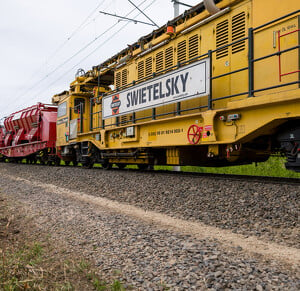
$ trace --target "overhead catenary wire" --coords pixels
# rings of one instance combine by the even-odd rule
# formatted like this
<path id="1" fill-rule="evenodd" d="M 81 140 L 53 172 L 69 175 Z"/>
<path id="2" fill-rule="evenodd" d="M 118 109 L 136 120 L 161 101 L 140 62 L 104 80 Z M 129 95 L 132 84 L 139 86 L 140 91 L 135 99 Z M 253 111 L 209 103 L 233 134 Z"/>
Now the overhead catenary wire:
<path id="1" fill-rule="evenodd" d="M 91 52 L 86 56 L 83 58 L 71 68 L 67 71 L 65 72 L 52 82 L 49 84 L 47 84 L 47 88 L 39 91 L 39 92 L 34 95 L 38 95 L 34 98 L 31 100 L 39 100 L 39 95 L 50 87 L 56 83 L 63 77 L 67 74 L 72 71 L 85 60 L 97 51 L 101 47 L 107 43 L 107 41 L 111 40 L 118 33 L 126 27 L 129 23 L 126 23 L 118 30 L 112 35 L 105 40 Z M 119 24 L 119 20 L 111 26 L 105 31 L 98 36 L 97 35 L 97 39 L 109 31 L 113 28 L 118 24 Z M 155 1 L 157 0 L 153 0 L 152 2 L 147 5 L 144 9 L 145 10 L 151 6 L 152 6 Z M 140 6 L 146 2 L 148 0 L 144 0 L 138 5 Z M 130 15 L 132 12 L 136 10 L 137 9 L 134 9 L 129 12 L 126 16 Z M 26 101 L 19 105 L 20 107 L 27 103 L 27 101 Z M 138 13 L 134 18 L 138 17 L 141 13 Z M 78 52 L 75 54 L 77 55 L 80 53 Z M 83 47 L 87 47 L 87 44 L 86 46 Z M 82 50 L 83 49 L 79 50 L 82 51 Z M 71 56 L 74 57 L 74 56 L 75 55 Z"/>
<path id="2" fill-rule="evenodd" d="M 111 35 L 110 37 L 105 40 L 105 41 L 95 48 L 95 49 L 82 59 L 79 62 L 66 72 L 64 73 L 66 74 L 73 70 L 85 60 L 93 54 L 103 46 L 108 41 L 112 39 L 115 35 Z M 116 34 L 118 33 L 126 27 L 129 23 L 126 23 L 118 30 L 114 33 Z M 148 6 L 144 8 L 145 10 L 150 7 L 152 4 L 158 0 L 153 0 Z M 62 75 L 52 83 L 51 82 L 50 86 L 52 85 L 60 79 L 63 75 Z M 134 17 L 134 18 L 140 15 L 140 13 Z"/>
<path id="3" fill-rule="evenodd" d="M 88 20 L 99 8 L 106 0 L 102 0 L 96 7 L 84 20 L 71 34 L 54 52 L 52 55 L 50 55 L 49 59 L 53 58 L 69 41 L 78 33 Z"/>
<path id="4" fill-rule="evenodd" d="M 41 71 L 41 69 L 44 68 L 45 64 L 46 64 L 55 57 L 62 48 L 65 47 L 68 42 L 81 30 L 88 20 L 101 6 L 106 0 L 102 0 L 96 7 L 81 23 L 70 35 L 65 41 L 58 46 L 55 50 L 46 60 L 44 64 L 37 69 L 35 73 L 32 74 L 30 78 L 31 78 Z M 22 95 L 22 96 L 26 95 L 31 89 L 31 87 Z"/>
<path id="5" fill-rule="evenodd" d="M 62 67 L 76 56 L 86 49 L 88 47 L 98 39 L 102 34 L 96 36 L 94 40 L 91 41 L 74 54 L 62 63 L 53 69 L 53 70 L 46 74 L 43 78 L 38 81 L 27 90 L 20 98 L 24 96 L 39 84 L 49 77 L 51 75 L 61 68 Z"/>
<path id="6" fill-rule="evenodd" d="M 155 26 L 154 24 L 145 22 L 143 21 L 136 20 L 131 18 L 129 18 L 122 16 L 114 14 L 109 13 L 104 11 L 98 11 L 101 13 L 105 15 L 111 16 L 121 19 L 118 21 L 124 20 L 131 21 L 135 23 L 135 24 L 139 23 L 148 25 Z"/>
<path id="7" fill-rule="evenodd" d="M 102 0 L 93 10 L 70 35 L 60 46 L 58 46 L 56 50 L 49 56 L 44 64 L 37 70 L 31 75 L 30 79 L 34 77 L 49 61 L 55 57 L 55 56 L 77 33 L 87 25 L 86 23 L 91 16 L 97 11 L 106 0 Z M 30 87 L 23 93 L 10 101 L 10 105 L 16 104 L 16 101 L 27 95 L 27 94 L 41 82 L 43 81 L 48 77 L 46 77 L 41 80 L 40 80 Z M 106 7 L 106 8 L 110 6 L 112 3 L 110 2 Z M 98 15 L 94 18 L 96 18 L 100 15 Z"/>
<path id="8" fill-rule="evenodd" d="M 59 77 L 54 81 L 48 85 L 50 87 L 56 83 L 58 81 L 66 74 L 67 74 L 72 71 L 76 68 L 85 60 L 97 51 L 105 44 L 110 40 L 115 37 L 115 35 L 125 28 L 129 23 L 125 23 L 120 29 L 116 31 L 114 35 L 112 35 L 109 37 L 86 56 L 80 60 L 80 61 L 67 71 Z M 145 10 L 150 7 L 152 4 L 158 0 L 153 0 L 149 5 L 144 8 Z M 140 14 L 139 12 L 134 18 L 138 17 Z M 42 93 L 45 90 L 41 90 L 38 94 Z M 141 2 L 140 6 L 142 4 Z"/>
<path id="9" fill-rule="evenodd" d="M 97 13 L 94 18 L 82 26 L 81 30 L 88 26 L 92 23 L 95 22 L 96 19 L 102 15 Z M 106 9 L 110 7 L 113 3 L 114 2 L 110 1 L 107 6 L 106 6 L 102 9 Z"/>
<path id="10" fill-rule="evenodd" d="M 128 0 L 129 4 L 130 3 L 138 10 L 149 20 L 156 26 L 157 26 L 158 29 L 160 27 L 149 17 L 140 9 L 138 8 L 140 7 L 136 6 L 137 5 L 132 2 L 133 1 Z"/>
<path id="11" fill-rule="evenodd" d="M 92 44 L 95 42 L 102 36 L 109 31 L 119 23 L 120 22 L 118 22 L 114 24 L 105 31 L 98 35 L 91 41 L 85 45 L 85 46 L 80 49 L 74 54 L 66 60 L 51 71 L 45 75 L 42 79 L 39 80 L 26 90 L 26 92 L 21 95 L 20 95 L 13 100 L 12 100 L 10 104 L 15 104 L 15 101 L 20 99 L 28 94 L 31 90 L 35 88 L 44 81 L 50 76 L 56 72 L 74 58 L 86 49 Z M 138 4 L 138 6 L 140 6 L 146 2 L 148 0 L 145 0 Z M 126 16 L 130 15 L 132 12 L 136 10 L 137 9 L 132 9 Z M 21 106 L 27 103 L 27 101 L 19 105 Z M 95 8 L 94 11 L 96 10 Z"/>

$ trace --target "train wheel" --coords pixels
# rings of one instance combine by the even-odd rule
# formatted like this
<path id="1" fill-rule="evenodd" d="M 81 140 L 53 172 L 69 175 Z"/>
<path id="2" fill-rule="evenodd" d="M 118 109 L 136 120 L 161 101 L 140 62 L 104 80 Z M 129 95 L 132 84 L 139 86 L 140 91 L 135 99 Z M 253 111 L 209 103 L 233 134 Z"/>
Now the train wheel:
<path id="1" fill-rule="evenodd" d="M 137 165 L 139 170 L 146 170 L 148 168 L 148 164 L 139 164 Z"/>
<path id="2" fill-rule="evenodd" d="M 59 166 L 60 164 L 60 160 L 61 162 L 60 158 L 57 157 L 55 160 L 54 164 L 55 166 Z"/>
<path id="3" fill-rule="evenodd" d="M 89 160 L 90 161 L 82 162 L 82 164 L 83 168 L 90 169 L 93 167 L 94 163 L 93 162 Z"/>
<path id="4" fill-rule="evenodd" d="M 103 169 L 106 170 L 108 170 L 112 168 L 112 164 L 108 163 L 110 162 L 106 162 L 102 164 L 101 164 Z"/>
<path id="5" fill-rule="evenodd" d="M 126 164 L 122 164 L 118 163 L 119 164 L 116 164 L 119 169 L 124 169 L 126 166 Z"/>
<path id="6" fill-rule="evenodd" d="M 72 161 L 73 166 L 77 166 L 78 164 L 78 162 L 76 161 Z"/>
<path id="7" fill-rule="evenodd" d="M 70 161 L 66 161 L 64 162 L 66 166 L 69 166 L 70 165 Z"/>

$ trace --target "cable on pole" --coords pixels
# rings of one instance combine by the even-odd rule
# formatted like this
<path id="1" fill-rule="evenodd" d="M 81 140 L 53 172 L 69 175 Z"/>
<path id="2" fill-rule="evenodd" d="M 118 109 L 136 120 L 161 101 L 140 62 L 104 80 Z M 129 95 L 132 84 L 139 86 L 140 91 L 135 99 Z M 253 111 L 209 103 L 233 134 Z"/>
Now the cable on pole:
<path id="1" fill-rule="evenodd" d="M 194 7 L 190 5 L 176 0 L 170 0 L 176 4 L 179 4 L 190 8 Z"/>
<path id="2" fill-rule="evenodd" d="M 149 20 L 156 26 L 157 26 L 158 29 L 160 27 L 149 17 L 136 5 L 130 0 L 127 1 L 130 3 L 138 10 Z"/>
<path id="3" fill-rule="evenodd" d="M 126 20 L 134 22 L 135 24 L 140 23 L 148 25 L 155 26 L 155 24 L 145 22 L 137 20 L 130 18 L 125 17 L 114 14 L 109 13 L 104 11 L 99 11 L 100 13 L 111 16 L 116 17 L 120 19 L 119 21 L 122 20 Z"/>
<path id="4" fill-rule="evenodd" d="M 80 29 L 94 13 L 94 12 L 98 10 L 99 8 L 106 0 L 102 0 L 97 6 L 85 19 L 71 34 L 68 38 L 69 39 L 65 40 L 48 58 L 47 57 L 46 64 L 65 46 L 67 42 L 75 36 Z M 12 103 L 18 99 L 21 98 L 26 95 L 41 82 L 45 80 L 47 78 L 59 68 L 59 67 L 47 74 L 44 78 L 40 80 L 30 87 L 20 96 L 12 100 Z M 41 70 L 41 69 L 44 65 L 37 70 L 37 71 L 31 75 L 31 79 L 35 74 L 36 76 L 37 72 Z M 63 65 L 65 64 L 64 62 Z"/>
<path id="5" fill-rule="evenodd" d="M 70 69 L 63 74 L 58 78 L 48 85 L 47 86 L 48 88 L 55 84 L 58 81 L 67 74 L 71 71 L 75 69 L 79 64 L 90 56 L 94 53 L 101 47 L 109 40 L 113 38 L 118 33 L 128 25 L 130 23 L 127 23 L 121 27 L 117 32 L 109 37 L 104 41 L 90 53 L 82 59 L 75 65 Z M 107 30 L 97 37 L 98 38 L 117 25 L 120 22 L 117 22 L 109 28 Z M 156 0 L 153 0 L 149 5 L 144 8 L 145 9 L 146 9 L 153 5 L 154 2 L 156 2 Z M 34 95 L 39 95 L 47 89 L 43 89 L 36 94 Z M 139 6 L 146 2 L 148 0 L 143 0 L 139 5 Z M 125 16 L 127 16 L 132 13 L 135 9 L 133 9 Z M 32 100 L 36 100 L 41 97 L 38 96 Z M 19 107 L 24 105 L 27 102 L 23 102 Z M 49 77 L 50 73 L 46 76 Z M 139 16 L 139 14 L 135 16 L 135 17 Z M 93 41 L 94 42 L 96 39 Z"/>
<path id="6" fill-rule="evenodd" d="M 83 51 L 107 32 L 117 25 L 120 22 L 117 22 L 106 30 L 97 36 L 74 54 L 47 74 L 41 79 L 35 83 L 23 94 L 15 99 L 14 100 L 20 99 L 21 98 L 26 95 L 34 88 L 45 80 L 51 75 L 57 71 L 67 63 Z M 139 6 L 146 2 L 148 0 L 143 0 L 139 5 Z M 126 16 L 127 16 L 135 10 L 136 9 L 132 9 Z"/>

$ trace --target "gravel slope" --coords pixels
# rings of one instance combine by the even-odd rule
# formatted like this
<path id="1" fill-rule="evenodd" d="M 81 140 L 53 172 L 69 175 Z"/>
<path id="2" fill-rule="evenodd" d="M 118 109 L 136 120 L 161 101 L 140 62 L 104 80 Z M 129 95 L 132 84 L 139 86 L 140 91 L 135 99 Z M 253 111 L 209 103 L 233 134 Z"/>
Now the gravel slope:
<path id="1" fill-rule="evenodd" d="M 157 226 L 142 222 L 90 203 L 85 203 L 70 199 L 67 195 L 57 193 L 39 186 L 33 186 L 21 181 L 17 182 L 6 175 L 5 167 L 17 176 L 40 179 L 48 172 L 47 184 L 55 173 L 69 172 L 69 169 L 64 169 L 37 167 L 33 168 L 20 166 L 8 165 L 0 167 L 0 178 L 1 192 L 11 197 L 11 201 L 16 200 L 23 203 L 23 208 L 15 211 L 30 211 L 36 223 L 36 231 L 43 233 L 48 232 L 52 239 L 63 242 L 71 252 L 79 253 L 94 262 L 103 276 L 117 278 L 135 290 L 165 290 L 166 286 L 174 290 L 201 290 L 209 288 L 217 289 L 270 290 L 299 290 L 300 286 L 299 272 L 295 270 L 290 270 L 285 266 L 279 266 L 276 261 L 264 262 L 257 260 L 245 255 L 239 248 L 234 248 L 225 250 L 217 240 L 199 239 L 164 229 Z M 90 188 L 79 187 L 81 191 L 90 194 Z M 89 172 L 75 170 L 80 174 Z M 68 178 L 64 177 L 64 187 Z M 93 175 L 93 171 L 87 175 Z"/>
<path id="2" fill-rule="evenodd" d="M 0 169 L 12 174 L 18 173 L 20 177 L 52 184 L 73 190 L 85 192 L 95 196 L 104 197 L 138 206 L 144 209 L 165 213 L 171 216 L 196 221 L 226 229 L 230 229 L 234 232 L 246 235 L 254 235 L 267 241 L 273 241 L 285 245 L 300 248 L 300 232 L 299 223 L 300 201 L 300 186 L 294 185 L 283 185 L 266 183 L 227 181 L 223 179 L 215 179 L 207 177 L 194 177 L 125 171 L 105 171 L 101 169 L 87 169 L 67 167 L 48 167 L 28 165 L 0 164 Z"/>

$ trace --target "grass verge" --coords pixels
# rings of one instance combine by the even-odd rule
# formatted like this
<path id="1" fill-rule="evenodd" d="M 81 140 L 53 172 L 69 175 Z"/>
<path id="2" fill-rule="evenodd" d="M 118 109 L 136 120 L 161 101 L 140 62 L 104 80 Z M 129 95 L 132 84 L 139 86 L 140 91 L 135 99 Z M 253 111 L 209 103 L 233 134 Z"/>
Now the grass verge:
<path id="1" fill-rule="evenodd" d="M 1 192 L 0 195 L 0 290 L 107 290 L 118 291 L 125 290 L 121 282 L 117 281 L 108 282 L 102 279 L 88 261 L 74 255 L 55 244 L 50 240 L 50 235 L 38 234 L 34 230 L 34 225 L 24 214 L 16 215 L 12 215 L 13 211 L 12 207 L 8 207 L 8 201 Z"/>
<path id="2" fill-rule="evenodd" d="M 300 178 L 300 174 L 289 170 L 286 170 L 284 164 L 286 159 L 282 157 L 274 157 L 269 158 L 266 162 L 258 163 L 254 163 L 247 165 L 224 167 L 213 168 L 215 167 L 206 167 L 186 166 L 182 166 L 181 169 L 182 171 L 191 172 L 209 173 L 230 174 L 242 175 L 265 176 L 279 177 L 296 178 Z M 156 166 L 155 169 L 160 170 L 172 170 L 172 166 Z"/>

